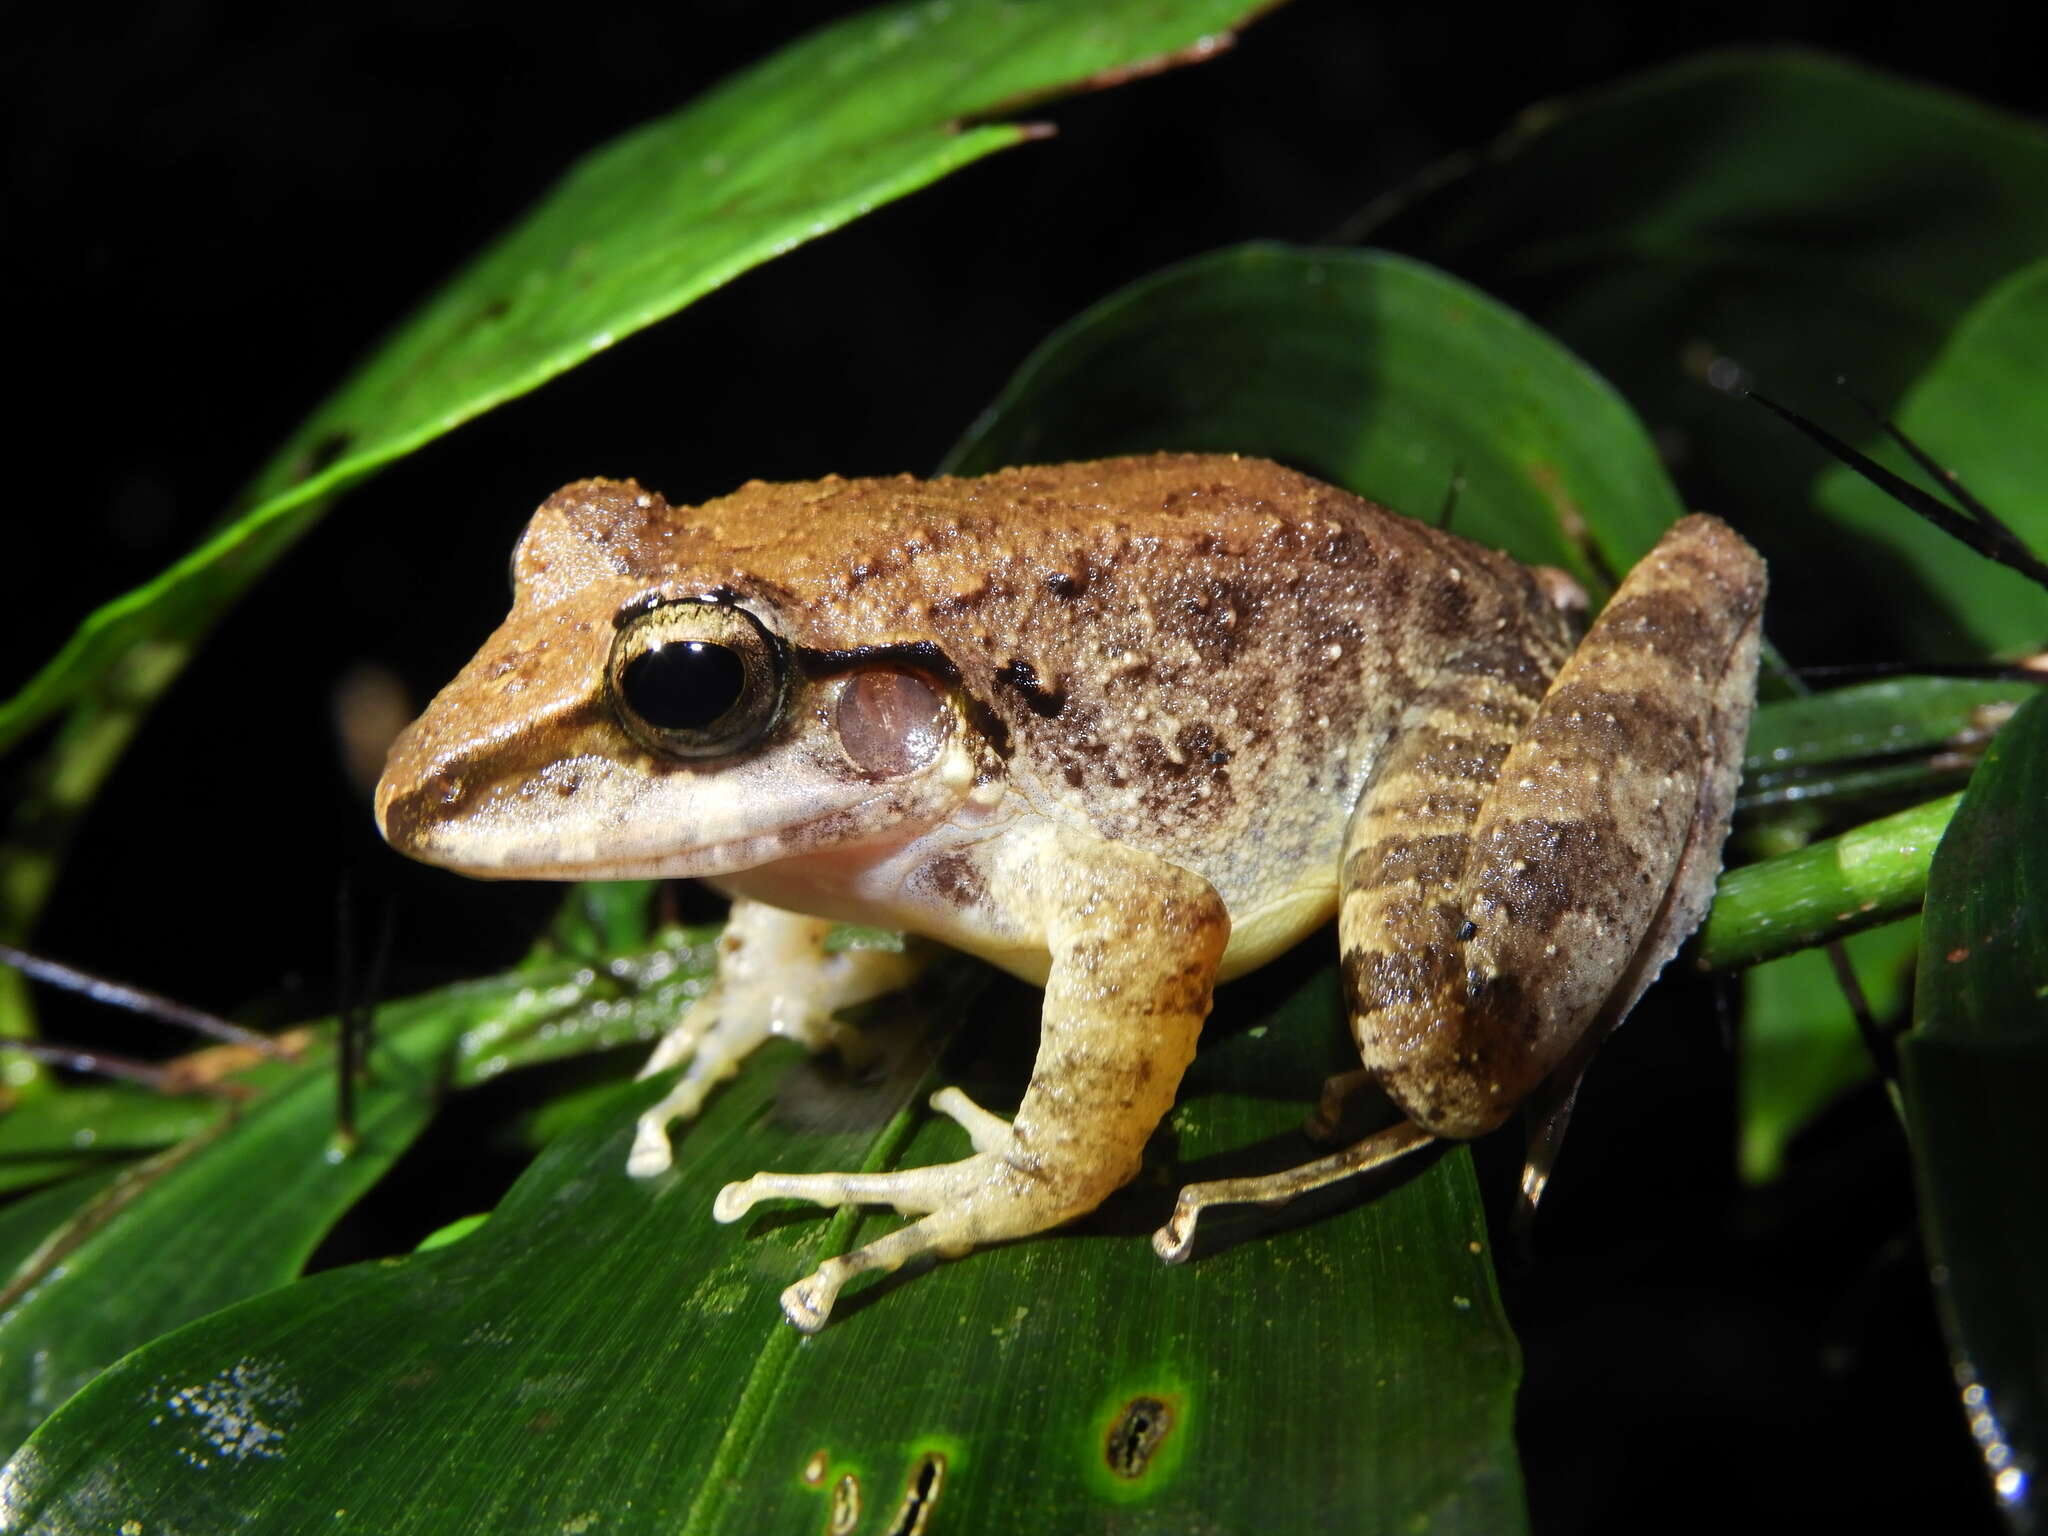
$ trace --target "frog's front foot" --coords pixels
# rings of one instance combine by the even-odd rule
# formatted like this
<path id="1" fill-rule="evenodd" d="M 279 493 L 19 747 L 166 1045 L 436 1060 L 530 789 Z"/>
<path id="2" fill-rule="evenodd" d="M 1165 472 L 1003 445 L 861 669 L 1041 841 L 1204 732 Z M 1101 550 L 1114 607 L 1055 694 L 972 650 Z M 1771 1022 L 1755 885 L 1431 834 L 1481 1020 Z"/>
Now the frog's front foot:
<path id="1" fill-rule="evenodd" d="M 832 923 L 737 898 L 719 947 L 719 967 L 714 986 L 693 1004 L 659 1044 L 639 1074 L 642 1079 L 688 1062 L 686 1072 L 671 1091 L 639 1117 L 627 1167 L 632 1176 L 646 1178 L 665 1172 L 673 1161 L 668 1126 L 695 1117 L 712 1090 L 735 1074 L 746 1057 L 772 1036 L 789 1036 L 815 1051 L 841 1042 L 848 1032 L 833 1016 L 836 1011 L 897 990 L 913 980 L 922 963 L 918 955 L 878 949 L 829 952 L 826 946 Z"/>
<path id="2" fill-rule="evenodd" d="M 885 1173 L 760 1174 L 725 1186 L 714 1200 L 713 1215 L 721 1224 L 736 1221 L 762 1199 L 800 1199 L 820 1205 L 878 1204 L 922 1218 L 850 1253 L 827 1260 L 814 1273 L 786 1289 L 780 1299 L 785 1316 L 802 1332 L 815 1332 L 824 1324 L 843 1285 L 861 1273 L 893 1271 L 918 1257 L 956 1258 L 979 1246 L 1043 1231 L 1092 1209 L 1120 1181 L 1056 1176 L 1029 1154 L 1010 1123 L 980 1108 L 956 1087 L 935 1093 L 930 1105 L 965 1128 L 976 1151 L 956 1162 Z"/>

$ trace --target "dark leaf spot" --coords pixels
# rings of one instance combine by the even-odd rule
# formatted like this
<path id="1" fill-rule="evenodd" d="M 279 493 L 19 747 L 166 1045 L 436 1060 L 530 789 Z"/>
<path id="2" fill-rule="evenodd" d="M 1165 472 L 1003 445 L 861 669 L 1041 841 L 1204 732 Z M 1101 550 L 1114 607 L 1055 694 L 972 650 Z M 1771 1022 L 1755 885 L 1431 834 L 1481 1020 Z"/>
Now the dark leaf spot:
<path id="1" fill-rule="evenodd" d="M 1111 1427 L 1105 1441 L 1105 1458 L 1110 1468 L 1117 1476 L 1130 1480 L 1141 1478 L 1176 1424 L 1172 1406 L 1163 1399 L 1151 1396 L 1138 1396 L 1127 1403 Z"/>

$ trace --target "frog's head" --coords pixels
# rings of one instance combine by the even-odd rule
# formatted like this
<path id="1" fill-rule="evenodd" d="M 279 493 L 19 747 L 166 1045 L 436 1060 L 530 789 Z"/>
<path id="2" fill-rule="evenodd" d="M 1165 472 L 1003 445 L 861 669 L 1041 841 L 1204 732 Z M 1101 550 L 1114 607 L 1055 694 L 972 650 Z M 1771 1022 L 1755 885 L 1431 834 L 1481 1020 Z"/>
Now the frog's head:
<path id="1" fill-rule="evenodd" d="M 735 568 L 742 554 L 631 482 L 587 481 L 561 490 L 538 511 L 514 554 L 514 605 L 503 626 L 394 744 L 375 798 L 379 824 L 389 842 L 408 855 L 479 877 L 616 879 L 736 873 L 794 857 L 901 841 L 947 817 L 988 769 L 944 655 L 916 642 L 848 646 L 775 581 Z"/>

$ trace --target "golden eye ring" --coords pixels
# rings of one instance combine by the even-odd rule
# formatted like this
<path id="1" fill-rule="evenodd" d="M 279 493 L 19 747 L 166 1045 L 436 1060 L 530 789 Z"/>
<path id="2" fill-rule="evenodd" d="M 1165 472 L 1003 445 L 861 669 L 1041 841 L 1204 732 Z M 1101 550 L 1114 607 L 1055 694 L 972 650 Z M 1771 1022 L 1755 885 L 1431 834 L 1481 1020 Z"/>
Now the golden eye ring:
<path id="1" fill-rule="evenodd" d="M 761 621 L 741 607 L 713 601 L 685 600 L 652 606 L 622 621 L 614 637 L 607 666 L 607 690 L 613 711 L 628 734 L 648 749 L 670 756 L 700 758 L 730 755 L 755 744 L 780 718 L 788 673 L 781 644 Z"/>

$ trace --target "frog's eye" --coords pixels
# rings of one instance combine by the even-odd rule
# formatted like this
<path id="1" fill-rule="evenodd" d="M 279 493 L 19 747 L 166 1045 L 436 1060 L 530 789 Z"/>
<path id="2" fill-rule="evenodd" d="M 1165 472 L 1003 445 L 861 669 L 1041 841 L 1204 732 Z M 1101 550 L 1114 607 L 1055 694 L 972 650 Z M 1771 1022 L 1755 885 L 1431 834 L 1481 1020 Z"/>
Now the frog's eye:
<path id="1" fill-rule="evenodd" d="M 784 691 L 784 670 L 780 648 L 762 624 L 744 609 L 712 602 L 684 601 L 656 607 L 632 617 L 619 628 L 612 645 L 607 674 L 613 707 L 627 731 L 648 748 L 675 756 L 706 757 L 733 753 L 755 742 L 777 719 Z"/>

